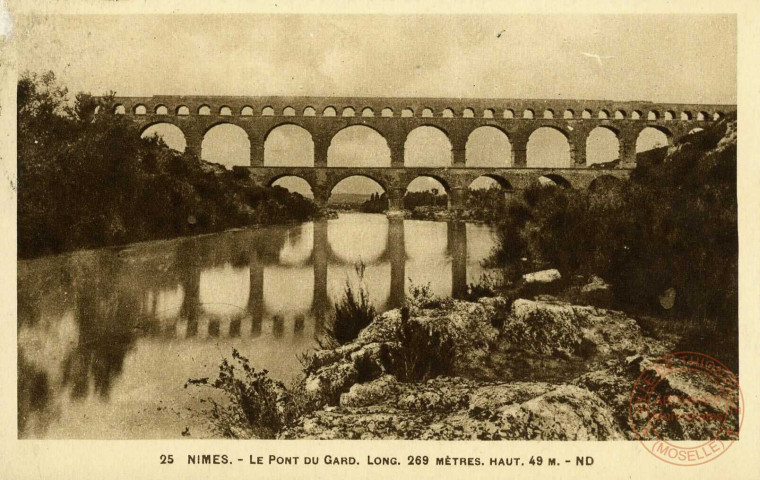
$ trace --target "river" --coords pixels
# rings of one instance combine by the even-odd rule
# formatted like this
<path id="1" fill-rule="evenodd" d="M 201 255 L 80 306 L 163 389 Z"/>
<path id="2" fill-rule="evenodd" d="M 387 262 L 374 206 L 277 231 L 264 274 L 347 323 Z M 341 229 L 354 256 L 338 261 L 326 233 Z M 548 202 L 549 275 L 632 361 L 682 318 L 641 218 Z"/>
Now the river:
<path id="1" fill-rule="evenodd" d="M 293 225 L 246 229 L 47 257 L 18 262 L 19 432 L 20 438 L 167 438 L 208 436 L 208 421 L 199 414 L 199 387 L 183 388 L 189 378 L 215 377 L 220 360 L 236 348 L 258 369 L 267 369 L 273 377 L 287 382 L 301 370 L 297 355 L 314 348 L 335 300 L 342 294 L 346 281 L 357 282 L 355 266 L 359 261 L 365 265 L 364 281 L 379 312 L 401 305 L 411 285 L 428 284 L 436 296 L 462 296 L 468 283 L 477 282 L 485 271 L 481 264 L 495 244 L 491 229 L 484 225 L 393 219 L 374 214 L 342 213 L 339 218 Z"/>

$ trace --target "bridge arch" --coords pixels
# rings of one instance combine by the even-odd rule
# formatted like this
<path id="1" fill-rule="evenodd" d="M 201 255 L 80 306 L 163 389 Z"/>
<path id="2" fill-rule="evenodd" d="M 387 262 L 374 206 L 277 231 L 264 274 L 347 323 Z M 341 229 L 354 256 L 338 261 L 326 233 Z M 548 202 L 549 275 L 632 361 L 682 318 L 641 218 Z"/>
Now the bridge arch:
<path id="1" fill-rule="evenodd" d="M 149 123 L 141 129 L 140 135 L 143 139 L 154 135 L 160 137 L 169 148 L 181 152 L 185 152 L 187 145 L 187 139 L 183 130 L 173 122 L 163 120 Z"/>
<path id="2" fill-rule="evenodd" d="M 485 109 L 483 113 L 483 118 L 492 119 L 494 118 L 494 110 L 489 108 L 490 109 Z"/>
<path id="3" fill-rule="evenodd" d="M 252 116 L 254 115 L 254 111 L 252 106 L 247 105 L 243 107 L 242 106 L 240 113 L 241 116 Z"/>
<path id="4" fill-rule="evenodd" d="M 586 164 L 590 165 L 598 163 L 606 163 L 620 158 L 620 147 L 619 130 L 607 125 L 603 125 L 592 129 L 586 139 L 585 145 L 586 153 Z"/>
<path id="5" fill-rule="evenodd" d="M 125 108 L 123 104 L 115 104 L 113 108 L 113 113 L 119 115 L 124 115 L 126 112 Z"/>
<path id="6" fill-rule="evenodd" d="M 448 132 L 439 126 L 427 124 L 423 124 L 413 129 L 407 134 L 404 145 L 404 166 L 447 167 L 452 164 L 452 144 Z"/>
<path id="7" fill-rule="evenodd" d="M 267 187 L 280 186 L 294 193 L 298 193 L 307 198 L 314 198 L 314 187 L 311 181 L 303 176 L 295 174 L 280 174 L 272 177 L 267 183 Z"/>
<path id="8" fill-rule="evenodd" d="M 209 105 L 204 104 L 204 105 L 199 106 L 197 111 L 198 115 L 205 116 L 209 116 L 211 113 L 211 109 Z"/>
<path id="9" fill-rule="evenodd" d="M 305 166 L 310 167 L 314 165 L 314 142 L 311 132 L 295 122 L 287 122 L 276 125 L 266 132 L 264 139 L 264 166 Z"/>
<path id="10" fill-rule="evenodd" d="M 175 110 L 176 115 L 181 116 L 189 116 L 190 112 L 189 108 L 185 105 L 179 105 Z"/>
<path id="11" fill-rule="evenodd" d="M 574 118 L 575 114 L 575 112 L 571 109 L 566 109 L 563 114 L 563 118 L 566 119 L 570 119 Z"/>
<path id="12" fill-rule="evenodd" d="M 316 110 L 315 108 L 311 106 L 306 106 L 301 114 L 305 117 L 312 117 L 316 116 Z"/>
<path id="13" fill-rule="evenodd" d="M 409 191 L 410 185 L 411 187 L 414 182 L 421 183 L 418 181 L 427 179 L 434 180 L 438 184 L 443 187 L 443 189 L 446 194 L 450 194 L 451 190 L 451 186 L 448 180 L 442 176 L 434 173 L 425 172 L 413 176 L 408 179 L 403 186 L 405 191 Z"/>
<path id="14" fill-rule="evenodd" d="M 602 175 L 595 178 L 590 182 L 588 186 L 588 190 L 593 191 L 603 191 L 620 184 L 622 180 L 612 175 Z"/>
<path id="15" fill-rule="evenodd" d="M 468 136 L 465 148 L 466 156 L 466 165 L 469 167 L 506 167 L 513 164 L 512 153 L 512 146 L 508 133 L 503 129 L 497 126 L 491 125 L 486 125 L 477 128 L 470 132 Z"/>
<path id="16" fill-rule="evenodd" d="M 515 115 L 514 110 L 510 109 L 506 109 L 503 114 L 503 118 L 508 119 L 514 119 L 515 117 Z"/>
<path id="17" fill-rule="evenodd" d="M 203 134 L 203 139 L 201 143 L 201 158 L 207 161 L 224 165 L 227 169 L 236 166 L 250 166 L 251 142 L 247 132 L 240 126 L 234 123 L 226 121 L 212 123 Z"/>
<path id="18" fill-rule="evenodd" d="M 640 120 L 642 117 L 642 112 L 638 110 L 634 110 L 631 114 L 631 119 L 636 120 Z"/>
<path id="19" fill-rule="evenodd" d="M 673 139 L 673 135 L 671 131 L 664 127 L 657 125 L 650 125 L 640 130 L 637 135 L 636 144 L 636 152 L 642 152 L 661 147 L 672 145 Z"/>
<path id="20" fill-rule="evenodd" d="M 387 141 L 382 132 L 372 125 L 352 124 L 340 128 L 332 134 L 327 151 L 327 165 L 342 167 L 348 166 L 359 167 L 386 167 L 391 165 L 391 152 Z"/>
<path id="21" fill-rule="evenodd" d="M 619 120 L 625 119 L 627 115 L 626 111 L 619 109 L 614 112 L 614 119 Z"/>
<path id="22" fill-rule="evenodd" d="M 514 189 L 510 181 L 506 178 L 498 174 L 492 173 L 484 173 L 486 174 L 480 175 L 471 181 L 468 186 L 468 190 L 485 189 L 489 188 L 485 184 L 497 185 L 505 191 L 513 191 Z M 472 186 L 476 185 L 474 189 Z"/>
<path id="23" fill-rule="evenodd" d="M 562 129 L 556 126 L 544 125 L 532 131 L 529 137 L 526 150 L 527 164 L 528 167 L 553 167 L 566 168 L 570 166 L 571 162 L 570 152 L 571 148 L 568 134 Z"/>
<path id="24" fill-rule="evenodd" d="M 134 114 L 137 115 L 146 115 L 147 113 L 147 109 L 145 105 L 143 104 L 137 104 L 133 109 Z"/>
<path id="25" fill-rule="evenodd" d="M 450 108 L 445 108 L 442 112 L 441 117 L 444 118 L 451 118 L 455 117 L 454 111 Z"/>
<path id="26" fill-rule="evenodd" d="M 564 188 L 571 188 L 573 187 L 570 181 L 563 176 L 558 174 L 548 173 L 535 179 L 537 183 L 542 186 L 554 186 Z"/>
<path id="27" fill-rule="evenodd" d="M 380 175 L 375 175 L 374 173 L 357 171 L 350 171 L 348 172 L 340 172 L 329 176 L 327 184 L 323 186 L 328 198 L 324 200 L 329 200 L 336 193 L 345 193 L 349 192 L 358 193 L 369 195 L 374 193 L 390 195 L 390 188 L 385 178 Z M 345 189 L 346 192 L 340 191 Z"/>

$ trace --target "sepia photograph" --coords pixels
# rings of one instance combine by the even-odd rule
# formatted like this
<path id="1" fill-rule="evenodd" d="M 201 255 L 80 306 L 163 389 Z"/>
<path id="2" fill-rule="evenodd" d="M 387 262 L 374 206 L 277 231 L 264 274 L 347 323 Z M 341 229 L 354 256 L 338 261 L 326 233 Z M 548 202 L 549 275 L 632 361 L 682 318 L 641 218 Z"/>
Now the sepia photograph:
<path id="1" fill-rule="evenodd" d="M 737 14 L 304 14 L 234 13 L 101 14 L 92 12 L 20 13 L 13 18 L 15 109 L 3 104 L 1 116 L 15 116 L 16 374 L 16 441 L 83 440 L 180 440 L 275 440 L 259 463 L 288 465 L 294 457 L 276 453 L 289 440 L 390 440 L 447 441 L 451 448 L 528 440 L 536 449 L 546 441 L 634 443 L 647 463 L 683 466 L 715 462 L 743 437 L 744 397 L 740 388 L 739 207 L 737 192 Z M 319 465 L 454 466 L 592 465 L 593 444 L 583 443 L 583 456 L 511 458 L 471 454 L 445 461 L 399 447 L 393 455 L 320 455 Z M 154 464 L 242 464 L 244 456 L 198 447 L 197 455 L 156 451 Z M 741 356 L 741 373 L 758 359 L 752 354 Z"/>

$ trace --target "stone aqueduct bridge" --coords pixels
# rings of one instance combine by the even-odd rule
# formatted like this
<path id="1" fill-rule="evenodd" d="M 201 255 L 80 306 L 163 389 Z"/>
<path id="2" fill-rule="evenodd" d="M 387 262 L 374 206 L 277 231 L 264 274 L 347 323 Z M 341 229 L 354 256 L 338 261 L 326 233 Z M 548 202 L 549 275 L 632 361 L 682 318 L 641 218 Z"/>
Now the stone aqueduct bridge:
<path id="1" fill-rule="evenodd" d="M 664 133 L 670 144 L 693 130 L 736 110 L 736 105 L 656 103 L 641 101 L 487 99 L 316 97 L 153 96 L 149 97 L 116 97 L 113 112 L 130 116 L 143 130 L 157 123 L 173 123 L 184 133 L 188 150 L 200 156 L 204 134 L 221 123 L 240 126 L 247 134 L 251 144 L 250 167 L 246 167 L 254 181 L 267 185 L 284 176 L 297 176 L 309 182 L 317 203 L 326 203 L 334 186 L 345 178 L 357 175 L 368 177 L 378 182 L 388 193 L 391 210 L 401 208 L 403 195 L 409 183 L 421 175 L 439 180 L 448 192 L 452 209 L 463 207 L 468 185 L 481 175 L 491 177 L 507 188 L 522 189 L 543 176 L 576 188 L 586 188 L 600 176 L 627 177 L 636 162 L 636 141 L 642 130 L 650 126 Z M 390 151 L 391 167 L 327 167 L 327 153 L 332 139 L 339 131 L 353 125 L 363 125 L 373 129 L 385 138 Z M 314 166 L 304 167 L 264 166 L 264 144 L 270 132 L 281 125 L 298 125 L 310 133 L 314 144 Z M 452 165 L 448 167 L 404 167 L 404 144 L 410 132 L 421 125 L 435 127 L 448 136 L 452 149 Z M 505 159 L 505 167 L 471 168 L 466 165 L 466 144 L 470 133 L 481 126 L 492 126 L 506 134 L 511 144 L 511 162 Z M 534 131 L 543 127 L 550 127 L 562 133 L 569 142 L 571 164 L 563 168 L 528 168 L 526 152 L 529 138 Z M 586 163 L 586 139 L 597 126 L 613 131 L 619 141 L 619 162 L 616 168 L 593 168 Z"/>

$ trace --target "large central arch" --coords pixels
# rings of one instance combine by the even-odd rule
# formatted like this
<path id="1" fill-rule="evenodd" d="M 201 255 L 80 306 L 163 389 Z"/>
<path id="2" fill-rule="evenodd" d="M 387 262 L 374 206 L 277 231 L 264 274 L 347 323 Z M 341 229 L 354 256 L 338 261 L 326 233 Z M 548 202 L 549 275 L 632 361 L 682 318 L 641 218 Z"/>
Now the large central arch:
<path id="1" fill-rule="evenodd" d="M 264 166 L 305 166 L 309 167 L 314 165 L 314 144 L 311 133 L 300 125 L 292 124 L 282 124 L 273 128 L 267 133 L 264 143 Z"/>
<path id="2" fill-rule="evenodd" d="M 566 168 L 571 166 L 570 145 L 567 133 L 560 129 L 553 127 L 545 126 L 537 129 L 532 132 L 529 138 L 526 151 L 528 167 L 547 168 Z"/>
<path id="3" fill-rule="evenodd" d="M 452 163 L 452 146 L 448 134 L 442 129 L 434 126 L 426 125 L 422 125 L 412 130 L 407 136 L 404 146 L 404 165 L 412 167 L 449 167 Z"/>
<path id="4" fill-rule="evenodd" d="M 351 125 L 340 130 L 333 136 L 327 151 L 327 167 L 389 167 L 391 163 L 391 153 L 387 141 L 377 130 L 363 125 Z"/>
<path id="5" fill-rule="evenodd" d="M 251 150 L 251 143 L 247 133 L 243 128 L 237 125 L 229 123 L 219 123 L 212 126 L 205 132 L 201 145 L 201 158 L 206 161 L 223 165 L 227 168 L 231 168 L 235 166 L 246 166 L 250 165 Z"/>
<path id="6" fill-rule="evenodd" d="M 513 165 L 512 152 L 512 146 L 508 136 L 504 131 L 499 128 L 490 125 L 476 128 L 469 134 L 466 144 L 466 165 L 469 167 L 506 167 Z"/>

